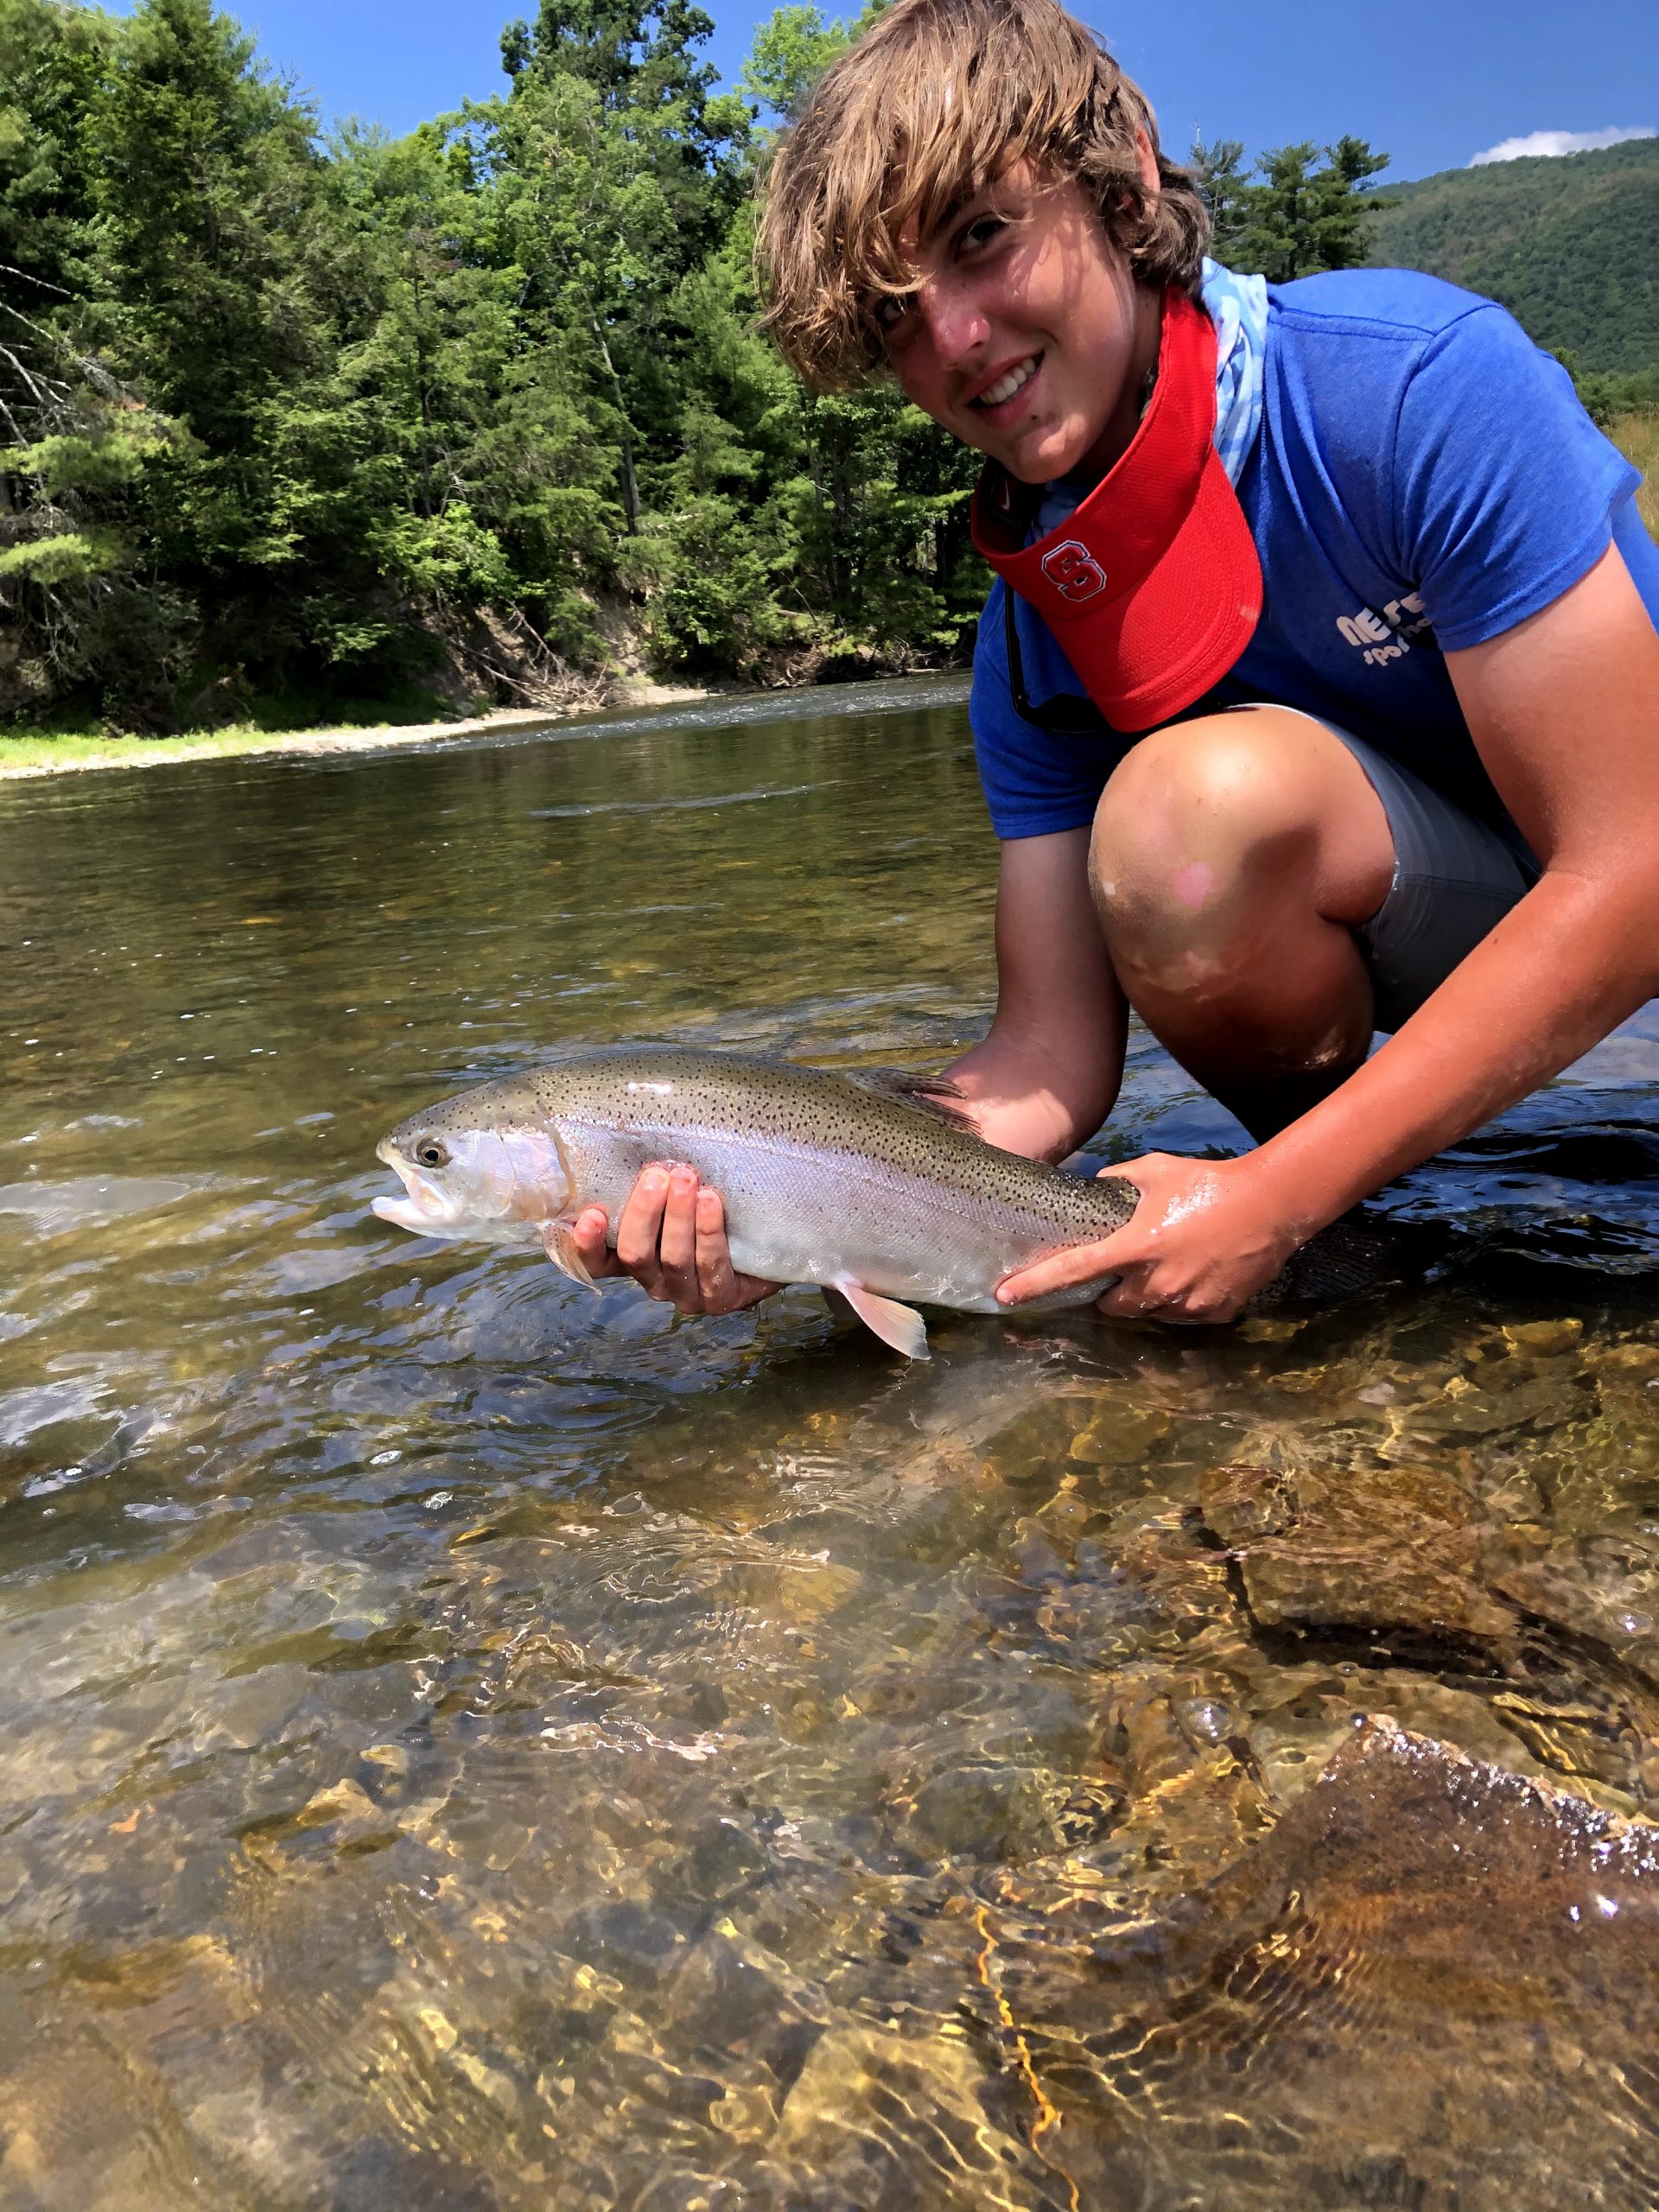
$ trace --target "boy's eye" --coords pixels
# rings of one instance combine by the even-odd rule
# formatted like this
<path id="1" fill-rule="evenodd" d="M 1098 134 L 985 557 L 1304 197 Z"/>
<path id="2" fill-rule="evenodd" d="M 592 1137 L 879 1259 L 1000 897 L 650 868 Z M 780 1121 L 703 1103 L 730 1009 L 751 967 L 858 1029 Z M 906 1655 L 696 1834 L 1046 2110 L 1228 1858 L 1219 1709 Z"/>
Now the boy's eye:
<path id="1" fill-rule="evenodd" d="M 879 296 L 870 310 L 871 318 L 877 328 L 885 333 L 893 330 L 902 322 L 913 302 L 914 295 L 886 293 Z"/>
<path id="2" fill-rule="evenodd" d="M 1005 226 L 1005 219 L 996 215 L 988 214 L 980 218 L 968 226 L 962 235 L 960 244 L 963 248 L 971 250 L 987 245 Z"/>

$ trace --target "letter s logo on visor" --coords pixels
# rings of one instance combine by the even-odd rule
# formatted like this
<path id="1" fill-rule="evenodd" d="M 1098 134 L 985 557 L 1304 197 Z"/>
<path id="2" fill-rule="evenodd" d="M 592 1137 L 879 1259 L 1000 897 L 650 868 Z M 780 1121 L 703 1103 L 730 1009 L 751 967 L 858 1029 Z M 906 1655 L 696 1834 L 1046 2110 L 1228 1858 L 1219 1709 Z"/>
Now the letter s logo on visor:
<path id="1" fill-rule="evenodd" d="M 1042 573 L 1066 601 L 1076 603 L 1092 599 L 1107 588 L 1107 575 L 1081 543 L 1070 539 L 1050 550 L 1041 561 Z"/>

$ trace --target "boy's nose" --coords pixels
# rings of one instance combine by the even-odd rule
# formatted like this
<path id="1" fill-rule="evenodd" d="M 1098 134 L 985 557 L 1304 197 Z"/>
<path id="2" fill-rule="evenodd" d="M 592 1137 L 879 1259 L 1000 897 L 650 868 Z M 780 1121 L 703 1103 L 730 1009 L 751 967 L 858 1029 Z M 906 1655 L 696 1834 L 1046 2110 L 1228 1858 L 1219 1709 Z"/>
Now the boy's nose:
<path id="1" fill-rule="evenodd" d="M 988 321 L 972 298 L 947 283 L 931 278 L 924 282 L 918 297 L 918 308 L 941 367 L 954 369 L 961 365 L 977 347 L 982 346 L 988 334 Z"/>

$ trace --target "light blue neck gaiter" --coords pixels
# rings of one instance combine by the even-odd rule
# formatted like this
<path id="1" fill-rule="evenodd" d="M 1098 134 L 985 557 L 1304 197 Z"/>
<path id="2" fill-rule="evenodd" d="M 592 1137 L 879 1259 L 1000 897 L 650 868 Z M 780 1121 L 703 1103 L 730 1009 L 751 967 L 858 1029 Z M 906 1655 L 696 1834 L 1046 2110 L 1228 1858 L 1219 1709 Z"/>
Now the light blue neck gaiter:
<path id="1" fill-rule="evenodd" d="M 1215 446 L 1230 481 L 1236 487 L 1260 429 L 1263 403 L 1263 371 L 1268 326 L 1267 284 L 1263 276 L 1238 275 L 1207 257 L 1203 263 L 1202 300 L 1216 327 L 1217 337 L 1217 397 Z"/>

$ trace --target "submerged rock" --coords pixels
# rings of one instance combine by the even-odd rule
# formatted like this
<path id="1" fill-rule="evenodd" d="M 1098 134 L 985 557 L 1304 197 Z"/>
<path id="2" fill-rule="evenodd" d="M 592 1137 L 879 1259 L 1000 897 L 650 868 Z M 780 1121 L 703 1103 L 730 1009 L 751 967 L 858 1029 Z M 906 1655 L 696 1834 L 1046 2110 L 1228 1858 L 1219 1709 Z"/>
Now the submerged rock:
<path id="1" fill-rule="evenodd" d="M 1643 1536 L 1622 1534 L 1574 1538 L 1551 1545 L 1515 1543 L 1490 1548 L 1482 1564 L 1489 1582 L 1513 1604 L 1541 1621 L 1600 1645 L 1659 1690 L 1659 1545 Z"/>
<path id="2" fill-rule="evenodd" d="M 860 2212 L 956 2212 L 970 2204 L 981 2212 L 1055 2212 L 1069 2202 L 1064 2182 L 1040 2154 L 989 2122 L 985 2108 L 987 2070 L 959 2031 L 907 2037 L 870 2027 L 847 2026 L 823 2037 L 790 2094 L 770 2154 L 790 2176 L 789 2203 L 860 2207 Z"/>
<path id="3" fill-rule="evenodd" d="M 1483 1588 L 1476 1573 L 1482 1533 L 1476 1503 L 1459 1485 L 1425 1468 L 1387 1465 L 1323 1471 L 1232 1466 L 1205 1478 L 1201 1492 L 1205 1521 L 1238 1561 L 1251 1614 L 1267 1628 L 1364 1630 L 1420 1639 L 1495 1639 L 1515 1636 L 1516 1612 Z"/>
<path id="4" fill-rule="evenodd" d="M 1376 1719 L 1359 1727 L 1266 1839 L 1157 1924 L 1100 1936 L 1069 1999 L 1049 2002 L 1028 2046 L 1064 2120 L 1058 2139 L 1085 2202 L 1165 2202 L 1159 2189 L 1178 2172 L 1191 2203 L 1456 2206 L 1459 2212 L 1512 2212 L 1516 2205 L 1647 2207 L 1659 2171 L 1659 2080 L 1647 2063 L 1659 2037 L 1659 1827 L 1605 1813 L 1580 1798 Z"/>
<path id="5" fill-rule="evenodd" d="M 918 1789 L 899 1826 L 906 1846 L 923 1856 L 950 1858 L 969 1854 L 982 1860 L 1003 1860 L 1053 1846 L 1058 1791 L 1052 1776 L 1007 1764 L 965 1763 L 936 1775 Z"/>
<path id="6" fill-rule="evenodd" d="M 1251 1622 L 1268 1650 L 1326 1650 L 1368 1670 L 1393 1670 L 1396 1694 L 1416 1696 L 1401 1668 L 1476 1687 L 1494 1719 L 1529 1755 L 1622 1811 L 1659 1801 L 1659 1553 L 1639 1537 L 1551 1542 L 1536 1525 L 1495 1522 L 1491 1507 L 1446 1477 L 1419 1466 L 1324 1470 L 1228 1467 L 1207 1478 L 1202 1489 L 1205 1523 L 1235 1562 Z M 1371 1693 L 1354 1701 L 1370 1709 L 1398 1710 L 1389 1695 Z"/>

